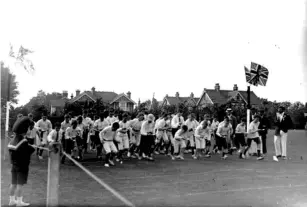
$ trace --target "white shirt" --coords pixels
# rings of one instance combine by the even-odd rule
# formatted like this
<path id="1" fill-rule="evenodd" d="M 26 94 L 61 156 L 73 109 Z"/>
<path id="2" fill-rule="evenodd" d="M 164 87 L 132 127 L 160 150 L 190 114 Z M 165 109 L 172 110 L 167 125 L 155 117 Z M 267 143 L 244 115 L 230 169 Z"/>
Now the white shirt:
<path id="1" fill-rule="evenodd" d="M 77 126 L 74 130 L 72 127 L 68 127 L 66 130 L 65 135 L 65 139 L 69 139 L 76 138 L 76 136 L 80 136 L 81 138 L 81 131 Z"/>
<path id="2" fill-rule="evenodd" d="M 178 128 L 180 125 L 181 123 L 181 125 L 184 124 L 184 119 L 181 115 L 181 117 L 177 117 L 179 116 L 177 115 L 173 117 L 171 123 L 172 128 Z"/>
<path id="3" fill-rule="evenodd" d="M 220 121 L 213 121 L 211 125 L 213 130 L 216 130 L 218 128 L 219 122 Z"/>
<path id="4" fill-rule="evenodd" d="M 184 124 L 187 125 L 188 129 L 193 129 L 193 131 L 197 128 L 198 124 L 199 123 L 195 120 L 191 121 L 190 119 L 187 119 Z"/>
<path id="5" fill-rule="evenodd" d="M 38 130 L 37 128 L 33 127 L 33 128 L 31 131 L 29 128 L 26 134 L 26 137 L 29 138 L 33 139 L 36 138 Z"/>
<path id="6" fill-rule="evenodd" d="M 277 113 L 278 120 L 281 122 L 284 115 L 284 111 L 283 113 L 279 114 L 281 113 Z"/>
<path id="7" fill-rule="evenodd" d="M 134 119 L 129 122 L 130 129 L 131 128 L 133 129 L 131 130 L 138 131 L 138 133 L 141 129 L 142 123 L 144 121 L 139 121 L 139 119 L 137 118 Z"/>
<path id="8" fill-rule="evenodd" d="M 155 131 L 157 128 L 158 124 L 160 120 L 162 120 L 161 116 L 160 118 L 158 118 L 155 122 Z"/>
<path id="9" fill-rule="evenodd" d="M 154 122 L 148 123 L 148 119 L 146 122 L 145 120 L 142 124 L 141 129 L 141 134 L 147 136 L 148 133 L 150 133 L 154 134 L 154 130 L 155 124 Z"/>
<path id="10" fill-rule="evenodd" d="M 62 139 L 63 131 L 61 129 L 57 132 L 54 128 L 49 134 L 47 137 L 48 142 L 54 142 L 56 140 L 57 134 L 58 132 L 58 141 L 59 143 Z"/>
<path id="11" fill-rule="evenodd" d="M 89 128 L 90 123 L 92 122 L 91 118 L 87 117 L 85 118 L 83 118 L 82 124 L 83 124 L 85 128 Z"/>
<path id="12" fill-rule="evenodd" d="M 246 129 L 246 125 L 242 125 L 241 123 L 237 125 L 236 129 L 236 133 L 240 134 L 245 133 Z"/>
<path id="13" fill-rule="evenodd" d="M 200 125 L 196 128 L 195 133 L 196 134 L 194 134 L 196 138 L 209 138 L 210 134 L 210 132 L 207 126 L 204 130 L 203 127 L 204 126 Z"/>
<path id="14" fill-rule="evenodd" d="M 47 118 L 45 122 L 43 119 L 41 119 L 36 123 L 36 127 L 41 130 L 44 131 L 48 131 L 48 132 L 52 130 L 52 125 L 51 123 Z"/>
<path id="15" fill-rule="evenodd" d="M 175 134 L 175 137 L 173 137 L 177 140 L 186 139 L 188 134 L 188 132 L 184 132 L 182 129 L 180 129 L 178 130 L 177 131 Z"/>
<path id="16" fill-rule="evenodd" d="M 247 139 L 248 138 L 252 139 L 253 138 L 258 138 L 259 136 L 258 132 L 256 132 L 258 129 L 258 125 L 259 127 L 260 122 L 256 123 L 253 121 L 252 121 L 249 126 L 248 129 Z"/>
<path id="17" fill-rule="evenodd" d="M 94 127 L 98 128 L 99 131 L 104 129 L 105 127 L 109 126 L 109 123 L 105 120 L 102 121 L 99 119 L 95 121 L 94 126 Z"/>
<path id="18" fill-rule="evenodd" d="M 71 127 L 71 123 L 69 122 L 67 123 L 65 119 L 61 124 L 61 128 L 63 131 L 67 131 L 65 130 L 69 127 Z"/>
<path id="19" fill-rule="evenodd" d="M 158 120 L 158 121 L 155 128 L 158 130 L 161 129 L 165 128 L 166 124 L 166 121 L 163 119 L 162 119 Z"/>
<path id="20" fill-rule="evenodd" d="M 225 137 L 230 138 L 230 136 L 232 133 L 232 128 L 231 124 L 228 124 L 228 125 L 226 128 L 224 122 L 222 122 L 218 127 L 216 134 L 221 137 L 227 136 Z"/>
<path id="21" fill-rule="evenodd" d="M 112 126 L 108 126 L 106 127 L 99 133 L 99 137 L 101 141 L 110 141 L 114 140 L 116 133 L 116 131 L 112 131 Z"/>

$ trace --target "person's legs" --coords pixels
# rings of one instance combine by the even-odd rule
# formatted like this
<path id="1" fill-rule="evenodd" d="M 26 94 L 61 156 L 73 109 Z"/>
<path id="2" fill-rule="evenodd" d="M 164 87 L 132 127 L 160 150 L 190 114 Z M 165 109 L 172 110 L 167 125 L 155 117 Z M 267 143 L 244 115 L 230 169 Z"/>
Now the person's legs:
<path id="1" fill-rule="evenodd" d="M 266 135 L 262 135 L 262 150 L 263 154 L 266 154 L 267 152 L 267 148 L 266 143 L 267 135 L 265 134 Z"/>
<path id="2" fill-rule="evenodd" d="M 281 145 L 282 151 L 281 149 L 282 154 L 281 152 L 283 158 L 286 158 L 287 154 L 287 133 L 285 133 L 282 131 L 280 132 L 281 136 Z"/>
<path id="3" fill-rule="evenodd" d="M 281 136 L 276 136 L 275 134 L 274 139 L 275 154 L 277 158 L 281 156 Z"/>

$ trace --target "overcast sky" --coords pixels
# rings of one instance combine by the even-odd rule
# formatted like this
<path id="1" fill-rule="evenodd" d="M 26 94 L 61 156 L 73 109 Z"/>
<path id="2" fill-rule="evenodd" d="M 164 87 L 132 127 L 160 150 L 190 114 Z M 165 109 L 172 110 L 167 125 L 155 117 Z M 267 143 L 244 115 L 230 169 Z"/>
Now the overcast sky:
<path id="1" fill-rule="evenodd" d="M 242 0 L 182 1 L 178 0 L 132 1 L 76 1 L 28 1 L 1 1 L 0 58 L 15 71 L 20 90 L 19 103 L 24 104 L 41 89 L 47 92 L 69 90 L 69 95 L 77 90 L 90 90 L 93 86 L 100 91 L 112 91 L 119 93 L 131 91 L 133 100 L 137 102 L 139 98 L 143 101 L 151 99 L 154 92 L 156 99 L 161 100 L 165 95 L 174 96 L 177 91 L 183 96 L 189 96 L 192 91 L 199 98 L 204 88 L 213 88 L 216 83 L 220 83 L 221 89 L 232 89 L 234 84 L 238 84 L 239 89 L 246 90 L 247 86 L 245 82 L 244 65 L 250 67 L 250 61 L 254 61 L 267 67 L 270 72 L 267 87 L 251 87 L 257 95 L 272 100 L 286 100 L 307 102 L 307 73 L 307 63 L 304 59 L 304 39 L 307 35 L 306 22 L 306 0 Z M 32 77 L 20 67 L 16 67 L 8 57 L 10 42 L 17 51 L 20 45 L 35 51 L 30 57 L 37 70 Z"/>

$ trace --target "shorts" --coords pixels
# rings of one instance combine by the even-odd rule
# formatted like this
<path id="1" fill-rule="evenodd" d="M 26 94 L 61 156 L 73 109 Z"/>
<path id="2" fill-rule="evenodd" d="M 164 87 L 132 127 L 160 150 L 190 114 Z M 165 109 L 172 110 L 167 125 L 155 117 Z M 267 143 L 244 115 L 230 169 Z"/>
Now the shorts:
<path id="1" fill-rule="evenodd" d="M 193 147 L 195 146 L 194 135 L 190 135 L 187 140 L 190 142 L 190 146 Z"/>
<path id="2" fill-rule="evenodd" d="M 117 149 L 113 141 L 113 140 L 111 141 L 104 141 L 103 145 L 104 151 L 105 149 L 106 154 L 113 152 L 113 153 L 117 153 Z"/>
<path id="3" fill-rule="evenodd" d="M 228 147 L 227 146 L 227 142 L 226 138 L 221 137 L 217 135 L 216 136 L 216 143 L 220 151 L 223 147 L 223 149 L 227 149 Z"/>
<path id="4" fill-rule="evenodd" d="M 29 169 L 29 168 L 22 169 L 18 169 L 18 167 L 13 165 L 12 168 L 11 172 L 12 176 L 11 184 L 16 185 L 22 185 L 27 184 Z"/>
<path id="5" fill-rule="evenodd" d="M 175 139 L 174 142 L 174 152 L 177 153 L 178 153 L 180 148 L 186 148 L 186 141 L 184 139 L 178 140 Z"/>
<path id="6" fill-rule="evenodd" d="M 120 141 L 118 144 L 118 150 L 130 149 L 129 148 L 129 139 L 127 133 L 125 136 L 121 137 L 121 136 L 117 138 L 121 140 Z"/>
<path id="7" fill-rule="evenodd" d="M 30 145 L 34 145 L 34 138 L 27 138 L 29 137 L 26 138 L 28 142 Z"/>
<path id="8" fill-rule="evenodd" d="M 236 145 L 244 147 L 246 146 L 245 135 L 243 134 L 236 134 L 235 137 L 235 141 Z"/>
<path id="9" fill-rule="evenodd" d="M 251 146 L 252 141 L 254 141 L 258 146 L 261 142 L 258 136 L 257 138 L 256 138 L 248 138 L 247 141 L 247 145 L 250 146 Z"/>
<path id="10" fill-rule="evenodd" d="M 203 138 L 195 138 L 196 149 L 204 149 L 206 145 L 205 139 Z"/>
<path id="11" fill-rule="evenodd" d="M 133 144 L 135 144 L 137 146 L 141 145 L 140 144 L 141 135 L 140 132 L 132 132 L 131 135 L 130 143 Z"/>

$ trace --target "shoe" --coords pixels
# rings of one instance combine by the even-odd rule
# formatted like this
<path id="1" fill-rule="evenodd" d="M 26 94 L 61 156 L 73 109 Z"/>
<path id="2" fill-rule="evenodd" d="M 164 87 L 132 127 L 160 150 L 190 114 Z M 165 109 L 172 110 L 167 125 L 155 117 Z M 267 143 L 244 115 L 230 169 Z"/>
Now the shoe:
<path id="1" fill-rule="evenodd" d="M 13 206 L 17 205 L 17 200 L 10 200 L 9 205 L 9 206 Z"/>
<path id="2" fill-rule="evenodd" d="M 211 156 L 212 155 L 208 154 L 203 157 L 207 158 L 210 158 Z"/>
<path id="3" fill-rule="evenodd" d="M 217 154 L 221 154 L 221 152 L 219 151 L 217 151 Z"/>
<path id="4" fill-rule="evenodd" d="M 175 160 L 175 157 L 171 155 L 171 159 L 174 160 Z"/>
<path id="5" fill-rule="evenodd" d="M 133 154 L 132 156 L 131 154 L 131 158 L 135 158 L 133 159 L 137 158 L 137 156 Z"/>
<path id="6" fill-rule="evenodd" d="M 148 157 L 148 160 L 153 161 L 154 161 L 153 157 Z"/>
<path id="7" fill-rule="evenodd" d="M 186 150 L 185 149 L 184 154 L 188 154 L 189 152 L 190 151 Z"/>
<path id="8" fill-rule="evenodd" d="M 26 203 L 21 200 L 22 201 L 18 201 L 17 199 L 16 206 L 20 207 L 29 206 L 30 204 L 31 203 Z"/>
<path id="9" fill-rule="evenodd" d="M 275 157 L 280 158 L 281 158 L 281 155 L 278 155 Z"/>
<path id="10" fill-rule="evenodd" d="M 184 157 L 183 156 L 179 156 L 179 159 L 184 160 Z"/>
<path id="11" fill-rule="evenodd" d="M 111 160 L 109 160 L 110 165 L 114 166 L 115 165 L 113 161 Z"/>
<path id="12" fill-rule="evenodd" d="M 173 157 L 176 159 L 180 159 L 180 156 L 178 155 Z"/>
<path id="13" fill-rule="evenodd" d="M 114 159 L 117 161 L 115 162 L 120 162 L 120 159 L 118 158 Z"/>
<path id="14" fill-rule="evenodd" d="M 221 158 L 225 160 L 225 159 L 229 156 L 225 155 Z"/>
<path id="15" fill-rule="evenodd" d="M 129 158 L 131 157 L 131 153 L 129 151 L 127 154 L 128 159 Z"/>
<path id="16" fill-rule="evenodd" d="M 123 161 L 120 161 L 120 164 L 123 164 Z"/>
<path id="17" fill-rule="evenodd" d="M 42 160 L 43 160 L 43 157 L 42 156 L 38 156 L 39 159 Z"/>
<path id="18" fill-rule="evenodd" d="M 157 151 L 153 152 L 157 155 L 161 154 Z"/>
<path id="19" fill-rule="evenodd" d="M 277 162 L 279 161 L 277 157 L 278 156 L 273 156 L 273 160 Z"/>
<path id="20" fill-rule="evenodd" d="M 197 158 L 197 156 L 192 156 L 192 158 L 196 160 Z"/>
<path id="21" fill-rule="evenodd" d="M 265 157 L 261 156 L 256 159 L 258 160 L 263 160 L 264 158 Z"/>
<path id="22" fill-rule="evenodd" d="M 286 156 L 282 156 L 283 161 L 284 160 L 287 160 L 287 157 Z"/>
<path id="23" fill-rule="evenodd" d="M 243 154 L 241 155 L 242 159 L 245 159 L 247 157 Z"/>

